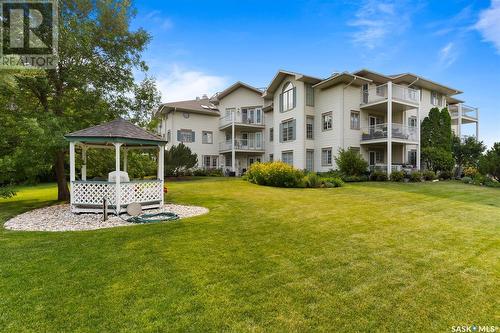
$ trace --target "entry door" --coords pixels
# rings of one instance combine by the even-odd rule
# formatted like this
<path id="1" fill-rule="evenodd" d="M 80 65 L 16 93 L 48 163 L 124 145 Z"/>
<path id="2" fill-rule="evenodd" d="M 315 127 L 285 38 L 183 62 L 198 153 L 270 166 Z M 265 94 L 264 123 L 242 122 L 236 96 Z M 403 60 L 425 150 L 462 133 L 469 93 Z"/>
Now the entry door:
<path id="1" fill-rule="evenodd" d="M 376 152 L 374 151 L 370 151 L 369 154 L 369 164 L 370 166 L 374 166 L 376 163 Z"/>

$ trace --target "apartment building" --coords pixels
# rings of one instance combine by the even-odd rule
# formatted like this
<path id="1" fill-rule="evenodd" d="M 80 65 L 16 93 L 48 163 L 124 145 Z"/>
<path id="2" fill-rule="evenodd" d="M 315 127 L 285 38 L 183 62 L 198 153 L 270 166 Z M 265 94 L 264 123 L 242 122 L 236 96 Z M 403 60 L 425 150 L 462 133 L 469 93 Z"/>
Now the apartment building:
<path id="1" fill-rule="evenodd" d="M 194 100 L 166 103 L 160 106 L 158 114 L 162 119 L 157 131 L 168 141 L 167 148 L 182 142 L 198 155 L 199 167 L 208 168 L 222 168 L 241 176 L 253 162 L 281 160 L 297 168 L 315 171 L 326 171 L 336 168 L 335 157 L 340 149 L 351 149 L 359 152 L 368 162 L 371 168 L 389 172 L 405 168 L 420 169 L 420 124 L 433 107 L 448 107 L 452 120 L 452 131 L 462 137 L 465 128 L 478 138 L 479 132 L 479 109 L 464 105 L 462 100 L 454 97 L 463 92 L 410 73 L 387 75 L 364 69 L 359 71 L 336 73 L 325 79 L 288 71 L 279 70 L 266 89 L 256 88 L 242 82 L 238 82 L 211 97 L 205 96 Z"/>

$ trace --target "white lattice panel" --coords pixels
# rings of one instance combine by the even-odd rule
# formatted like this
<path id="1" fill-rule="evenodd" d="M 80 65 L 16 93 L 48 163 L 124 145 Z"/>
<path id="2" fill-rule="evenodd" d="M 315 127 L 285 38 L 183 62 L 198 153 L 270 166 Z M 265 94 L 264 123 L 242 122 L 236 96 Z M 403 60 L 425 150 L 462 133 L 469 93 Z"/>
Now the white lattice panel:
<path id="1" fill-rule="evenodd" d="M 113 204 L 115 201 L 115 184 L 108 183 L 104 182 L 73 182 L 73 198 L 72 200 L 73 204 L 90 205 L 101 205 L 104 198 L 108 199 L 109 203 Z"/>
<path id="2" fill-rule="evenodd" d="M 72 203 L 75 205 L 101 205 L 104 197 L 108 199 L 109 204 L 115 204 L 116 183 L 100 182 L 73 182 L 73 194 Z M 121 205 L 126 205 L 135 202 L 143 203 L 161 201 L 163 193 L 162 181 L 146 181 L 142 182 L 138 182 L 122 183 L 120 187 L 121 189 Z"/>

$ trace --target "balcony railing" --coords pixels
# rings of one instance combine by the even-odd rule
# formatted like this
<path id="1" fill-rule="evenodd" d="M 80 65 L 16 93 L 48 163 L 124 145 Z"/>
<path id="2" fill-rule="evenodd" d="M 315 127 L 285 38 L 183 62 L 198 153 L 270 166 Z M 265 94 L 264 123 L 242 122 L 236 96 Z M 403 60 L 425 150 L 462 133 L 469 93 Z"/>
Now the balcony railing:
<path id="1" fill-rule="evenodd" d="M 257 111 L 256 109 L 255 113 L 246 114 L 242 113 L 238 114 L 234 114 L 235 118 L 235 124 L 244 125 L 264 125 L 262 111 Z M 228 125 L 232 123 L 232 114 L 231 114 L 220 118 L 220 126 L 222 127 Z"/>
<path id="2" fill-rule="evenodd" d="M 388 96 L 388 84 L 385 84 L 374 87 L 372 87 L 367 90 L 361 90 L 361 105 L 376 103 L 382 101 L 387 100 Z M 409 103 L 415 104 L 419 104 L 419 91 L 408 87 L 394 84 L 392 84 L 392 96 L 393 100 L 396 100 Z"/>
<path id="3" fill-rule="evenodd" d="M 409 126 L 405 126 L 401 124 L 396 123 L 392 123 L 392 138 L 395 139 L 410 141 L 418 141 L 417 127 Z M 388 128 L 387 123 L 383 123 L 366 127 L 362 129 L 362 141 L 375 140 L 382 139 L 386 139 L 388 135 Z"/>
<path id="4" fill-rule="evenodd" d="M 246 151 L 259 151 L 264 150 L 264 145 L 263 140 L 251 139 L 235 139 L 234 146 L 235 144 L 235 150 Z M 219 150 L 222 151 L 232 150 L 232 140 L 227 140 L 225 141 L 220 143 L 219 146 Z"/>
<path id="5" fill-rule="evenodd" d="M 455 105 L 449 105 L 448 109 L 452 118 L 458 118 L 459 116 L 460 108 L 462 113 L 462 117 L 466 117 L 474 119 L 478 119 L 478 108 L 471 107 L 463 104 L 461 106 L 457 104 L 453 104 Z"/>

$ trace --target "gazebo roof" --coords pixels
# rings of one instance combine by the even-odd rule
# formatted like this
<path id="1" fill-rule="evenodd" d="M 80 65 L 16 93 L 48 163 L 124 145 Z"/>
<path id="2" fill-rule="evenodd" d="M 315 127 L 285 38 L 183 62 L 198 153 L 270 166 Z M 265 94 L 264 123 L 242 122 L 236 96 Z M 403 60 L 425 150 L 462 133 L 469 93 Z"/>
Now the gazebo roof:
<path id="1" fill-rule="evenodd" d="M 70 141 L 88 142 L 102 144 L 118 142 L 127 144 L 146 145 L 156 145 L 166 143 L 166 140 L 159 136 L 149 132 L 140 127 L 135 125 L 128 121 L 121 118 L 114 119 L 116 120 L 84 129 L 65 135 L 65 138 Z"/>

